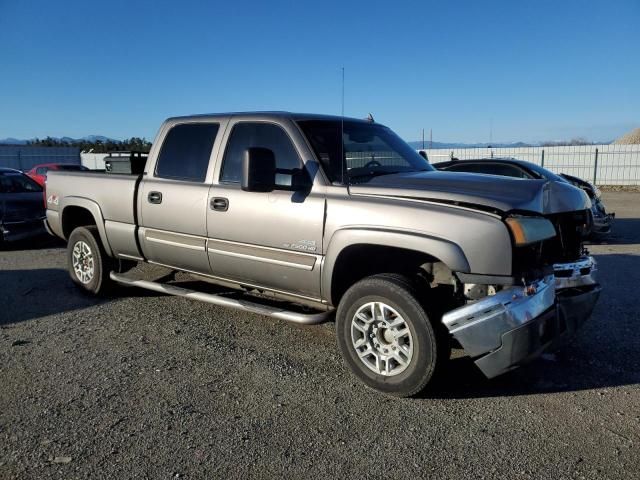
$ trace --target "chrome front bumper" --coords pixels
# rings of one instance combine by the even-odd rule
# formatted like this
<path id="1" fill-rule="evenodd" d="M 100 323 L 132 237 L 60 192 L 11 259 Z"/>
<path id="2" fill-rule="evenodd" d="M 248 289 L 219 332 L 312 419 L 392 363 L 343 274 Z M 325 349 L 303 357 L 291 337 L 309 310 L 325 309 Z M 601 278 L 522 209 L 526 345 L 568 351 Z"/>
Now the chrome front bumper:
<path id="1" fill-rule="evenodd" d="M 512 332 L 518 332 L 524 327 L 528 330 L 535 324 L 535 333 L 541 336 L 545 333 L 545 325 L 549 319 L 556 319 L 555 299 L 555 281 L 553 275 L 550 275 L 528 286 L 529 294 L 525 293 L 525 287 L 513 287 L 499 291 L 495 294 L 446 313 L 441 320 L 453 336 L 461 345 L 469 356 L 477 359 L 476 363 L 486 376 L 491 378 L 516 367 L 518 363 L 530 354 L 533 347 L 528 341 L 524 352 L 521 348 L 515 349 L 522 342 L 517 338 L 513 338 Z"/>
<path id="2" fill-rule="evenodd" d="M 555 286 L 557 290 L 561 290 L 569 288 L 584 287 L 597 285 L 597 263 L 593 257 L 589 256 L 583 256 L 578 261 L 554 265 Z"/>
<path id="3" fill-rule="evenodd" d="M 560 327 L 564 328 L 562 338 L 557 338 L 554 347 L 568 340 L 577 329 L 590 317 L 602 289 L 597 281 L 597 263 L 592 256 L 584 256 L 577 261 L 564 264 L 554 264 L 555 283 Z"/>
<path id="4" fill-rule="evenodd" d="M 488 378 L 494 377 L 517 367 L 570 338 L 591 314 L 601 290 L 595 279 L 596 263 L 591 257 L 586 257 L 577 262 L 553 266 L 555 271 L 565 276 L 557 277 L 550 275 L 525 287 L 513 287 L 499 291 L 495 294 L 446 313 L 441 319 L 449 331 Z M 566 271 L 572 272 L 566 277 Z"/>

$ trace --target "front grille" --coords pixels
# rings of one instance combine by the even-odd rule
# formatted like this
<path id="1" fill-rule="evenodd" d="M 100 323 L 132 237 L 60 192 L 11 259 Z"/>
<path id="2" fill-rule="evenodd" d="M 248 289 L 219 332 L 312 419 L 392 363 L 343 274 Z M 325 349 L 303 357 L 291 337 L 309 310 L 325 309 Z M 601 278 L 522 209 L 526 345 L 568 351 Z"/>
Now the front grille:
<path id="1" fill-rule="evenodd" d="M 553 264 L 544 258 L 543 252 L 544 242 L 521 247 L 514 247 L 513 251 L 512 268 L 513 275 L 518 278 L 522 278 L 526 280 L 532 280 L 540 278 L 553 272 Z"/>
<path id="2" fill-rule="evenodd" d="M 589 232 L 592 224 L 592 219 L 590 210 L 579 211 L 550 215 L 546 217 L 553 223 L 557 233 L 557 236 L 544 242 L 543 246 L 544 254 L 543 258 L 551 263 L 564 263 L 574 261 L 580 258 L 582 254 L 582 244 L 584 235 Z"/>
<path id="3" fill-rule="evenodd" d="M 554 264 L 572 262 L 578 260 L 583 252 L 582 242 L 584 234 L 591 228 L 592 219 L 589 210 L 578 211 L 545 216 L 554 224 L 557 234 L 554 238 L 523 247 L 517 247 L 513 249 L 513 276 L 528 278 L 545 272 Z"/>

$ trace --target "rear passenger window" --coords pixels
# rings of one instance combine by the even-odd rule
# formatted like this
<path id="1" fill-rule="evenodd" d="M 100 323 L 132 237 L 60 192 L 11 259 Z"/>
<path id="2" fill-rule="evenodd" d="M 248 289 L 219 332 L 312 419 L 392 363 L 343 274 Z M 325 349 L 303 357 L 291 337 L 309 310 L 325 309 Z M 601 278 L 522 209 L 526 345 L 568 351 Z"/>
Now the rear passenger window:
<path id="1" fill-rule="evenodd" d="M 277 173 L 276 178 L 276 185 L 283 187 L 291 187 L 294 176 L 299 177 L 303 172 L 300 159 L 290 139 L 284 130 L 277 125 L 266 123 L 255 123 L 243 122 L 235 125 L 230 136 L 224 157 L 220 181 L 227 183 L 237 183 L 241 182 L 242 166 L 242 161 L 245 150 L 252 147 L 260 147 L 272 150 L 275 156 Z"/>
<path id="2" fill-rule="evenodd" d="M 176 125 L 169 131 L 163 143 L 157 163 L 155 175 L 158 177 L 198 182 L 203 182 L 206 176 L 213 144 L 219 129 L 219 125 L 210 123 L 192 123 Z"/>

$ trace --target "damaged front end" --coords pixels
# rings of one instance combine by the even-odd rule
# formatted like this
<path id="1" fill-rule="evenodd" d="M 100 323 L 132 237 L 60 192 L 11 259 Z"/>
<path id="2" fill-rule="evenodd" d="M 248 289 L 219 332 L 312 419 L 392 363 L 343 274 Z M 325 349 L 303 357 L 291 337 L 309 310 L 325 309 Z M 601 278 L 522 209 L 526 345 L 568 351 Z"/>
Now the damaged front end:
<path id="1" fill-rule="evenodd" d="M 442 320 L 449 331 L 488 378 L 492 378 L 515 368 L 538 356 L 543 352 L 565 343 L 590 316 L 598 299 L 601 289 L 595 279 L 596 263 L 590 258 L 572 265 L 571 275 L 561 277 L 550 275 L 522 286 L 512 286 L 444 314 Z"/>
<path id="2" fill-rule="evenodd" d="M 444 314 L 442 320 L 449 331 L 460 344 L 468 355 L 475 359 L 475 363 L 489 379 L 515 368 L 528 359 L 544 350 L 555 338 L 557 318 L 554 275 L 549 275 L 524 287 L 510 287 Z"/>
<path id="3" fill-rule="evenodd" d="M 546 350 L 554 348 L 566 342 L 590 316 L 600 295 L 601 288 L 597 281 L 597 263 L 582 247 L 583 229 L 589 227 L 587 213 L 580 211 L 546 216 L 554 224 L 556 235 L 539 242 L 518 242 L 514 236 L 512 284 L 508 285 L 492 285 L 487 288 L 465 284 L 467 304 L 443 315 L 442 321 L 449 331 L 488 378 L 492 378 L 515 368 L 536 357 Z M 472 294 L 477 291 L 489 293 L 484 296 Z"/>
<path id="4" fill-rule="evenodd" d="M 597 280 L 597 263 L 593 257 L 585 255 L 576 261 L 565 263 L 554 264 L 554 270 L 556 293 L 559 318 L 567 333 L 557 342 L 560 343 L 569 338 L 591 315 L 596 304 L 602 289 Z"/>

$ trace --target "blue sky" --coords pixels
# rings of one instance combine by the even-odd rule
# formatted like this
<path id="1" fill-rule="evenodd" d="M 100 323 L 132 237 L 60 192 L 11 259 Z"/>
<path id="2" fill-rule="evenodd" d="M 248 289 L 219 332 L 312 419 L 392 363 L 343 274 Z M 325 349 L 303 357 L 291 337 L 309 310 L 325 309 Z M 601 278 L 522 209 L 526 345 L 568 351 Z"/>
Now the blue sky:
<path id="1" fill-rule="evenodd" d="M 494 141 L 538 141 L 582 136 L 594 141 L 609 140 L 640 124 L 640 1 L 382 1 L 191 1 L 34 1 L 0 0 L 0 138 L 9 137 L 108 135 L 117 138 L 141 135 L 151 139 L 166 116 L 195 113 L 250 110 L 287 110 L 340 114 L 341 66 L 346 70 L 345 114 L 362 118 L 371 112 L 377 120 L 388 125 L 408 140 L 418 140 L 422 128 L 433 129 L 434 141 L 488 142 L 491 123 Z"/>

